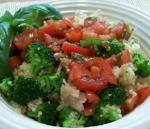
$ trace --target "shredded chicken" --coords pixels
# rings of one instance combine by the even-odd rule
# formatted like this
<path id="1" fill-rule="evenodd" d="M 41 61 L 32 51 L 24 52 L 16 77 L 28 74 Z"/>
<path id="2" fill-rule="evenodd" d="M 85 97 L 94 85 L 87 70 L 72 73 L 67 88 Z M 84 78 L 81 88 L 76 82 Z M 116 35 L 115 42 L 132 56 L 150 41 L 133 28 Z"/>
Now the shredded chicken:
<path id="1" fill-rule="evenodd" d="M 118 77 L 119 82 L 128 89 L 134 89 L 135 88 L 134 85 L 135 87 L 136 78 L 137 78 L 135 74 L 135 69 L 132 63 L 127 63 L 129 64 L 125 64 L 120 67 L 120 68 L 116 66 L 116 67 L 113 68 L 113 72 L 116 77 L 117 79 Z"/>
<path id="2" fill-rule="evenodd" d="M 75 109 L 80 112 L 82 112 L 84 109 L 83 103 L 87 102 L 86 101 L 86 98 L 84 94 L 85 93 L 83 93 L 75 87 L 70 84 L 66 82 L 65 81 L 63 86 L 62 84 L 61 91 L 61 106 L 69 106 Z"/>

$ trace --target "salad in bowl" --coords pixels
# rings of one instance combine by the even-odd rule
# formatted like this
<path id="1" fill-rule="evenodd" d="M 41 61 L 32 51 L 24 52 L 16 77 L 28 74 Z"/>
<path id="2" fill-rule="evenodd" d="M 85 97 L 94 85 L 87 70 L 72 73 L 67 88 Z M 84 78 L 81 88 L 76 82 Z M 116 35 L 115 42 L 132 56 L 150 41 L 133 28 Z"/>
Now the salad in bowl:
<path id="1" fill-rule="evenodd" d="M 98 10 L 89 14 L 78 12 L 72 16 L 63 18 L 60 12 L 53 7 L 47 4 L 39 4 L 21 8 L 12 15 L 8 10 L 0 19 L 0 77 L 1 81 L 0 86 L 0 90 L 2 95 L 7 101 L 11 105 L 19 112 L 30 118 L 42 123 L 49 125 L 72 128 L 75 127 L 87 127 L 105 124 L 118 120 L 134 110 L 138 106 L 142 104 L 150 94 L 149 80 L 150 78 L 150 61 L 144 56 L 137 37 L 134 36 L 134 27 L 124 21 L 114 22 L 101 16 L 101 11 Z"/>

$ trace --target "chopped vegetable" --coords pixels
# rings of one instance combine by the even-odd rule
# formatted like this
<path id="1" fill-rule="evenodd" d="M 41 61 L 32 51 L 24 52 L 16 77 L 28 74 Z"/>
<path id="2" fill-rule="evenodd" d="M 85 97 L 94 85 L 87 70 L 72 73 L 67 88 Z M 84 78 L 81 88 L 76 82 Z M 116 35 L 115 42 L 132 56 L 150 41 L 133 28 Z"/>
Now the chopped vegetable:
<path id="1" fill-rule="evenodd" d="M 118 41 L 113 39 L 114 40 L 106 41 L 101 45 L 95 45 L 94 47 L 96 51 L 96 54 L 103 57 L 109 57 L 114 54 L 118 54 L 124 50 L 125 49 L 125 45 Z"/>
<path id="2" fill-rule="evenodd" d="M 85 48 L 78 46 L 77 45 L 65 42 L 63 45 L 63 51 L 69 54 L 73 53 L 77 53 L 85 56 L 90 56 L 94 55 L 94 50 L 91 48 Z"/>
<path id="3" fill-rule="evenodd" d="M 57 107 L 58 106 L 52 103 L 43 103 L 39 105 L 38 104 L 36 111 L 37 116 L 37 120 L 42 123 L 53 125 L 56 125 L 57 119 L 57 117 L 56 117 L 58 114 L 56 110 Z"/>
<path id="4" fill-rule="evenodd" d="M 14 86 L 13 81 L 11 78 L 4 78 L 0 84 L 0 90 L 7 99 L 10 100 L 12 98 L 13 90 Z"/>
<path id="5" fill-rule="evenodd" d="M 136 73 L 142 77 L 146 77 L 150 75 L 150 64 L 149 60 L 145 59 L 140 53 L 137 53 L 133 55 L 133 63 L 135 64 L 136 68 L 137 68 Z"/>
<path id="6" fill-rule="evenodd" d="M 23 60 L 21 56 L 14 56 L 10 58 L 10 64 L 12 69 L 14 69 L 18 67 L 23 61 Z"/>
<path id="7" fill-rule="evenodd" d="M 56 111 L 57 105 L 53 103 L 48 102 L 50 103 L 44 103 L 38 104 L 35 110 L 36 111 L 31 111 L 31 109 L 28 109 L 26 113 L 26 115 L 40 122 L 41 123 L 47 124 L 50 125 L 56 125 L 57 119 L 57 117 L 56 117 L 58 114 L 57 109 Z"/>
<path id="8" fill-rule="evenodd" d="M 133 29 L 129 27 L 131 26 L 128 25 L 124 22 L 119 22 L 121 23 L 117 24 L 117 26 L 112 29 L 112 32 L 118 40 L 120 40 L 124 39 L 128 40 L 132 33 Z"/>
<path id="9" fill-rule="evenodd" d="M 119 64 L 122 65 L 126 64 L 130 62 L 131 62 L 131 56 L 129 50 L 125 49 L 127 50 L 123 51 L 122 55 L 121 55 Z"/>
<path id="10" fill-rule="evenodd" d="M 44 73 L 44 71 L 47 73 L 51 73 L 54 69 L 55 59 L 53 54 L 50 48 L 48 48 L 41 43 L 35 43 L 30 45 L 29 46 L 29 47 L 27 51 L 26 58 L 27 61 L 31 63 L 31 68 L 30 70 L 33 75 L 34 76 L 35 76 L 41 73 Z"/>
<path id="11" fill-rule="evenodd" d="M 86 46 L 92 46 L 97 45 L 101 45 L 104 41 L 99 39 L 93 38 L 88 38 L 90 39 L 81 40 L 79 44 L 79 46 L 85 47 Z"/>
<path id="12" fill-rule="evenodd" d="M 97 105 L 96 109 L 96 113 L 94 115 L 92 119 L 93 119 L 94 125 L 104 124 L 107 123 L 118 120 L 118 119 L 122 118 L 122 116 L 120 108 L 116 106 L 112 105 L 113 106 L 100 104 L 98 105 Z"/>
<path id="13" fill-rule="evenodd" d="M 78 127 L 82 127 L 86 124 L 87 120 L 87 118 L 73 109 L 69 107 L 64 107 L 60 112 L 60 123 L 62 126 L 63 127 L 74 128 Z"/>
<path id="14" fill-rule="evenodd" d="M 46 94 L 51 93 L 60 93 L 60 89 L 63 82 L 64 77 L 65 78 L 64 74 L 60 73 L 62 74 L 56 74 L 58 73 L 51 75 L 49 75 L 39 76 L 38 79 L 37 79 L 40 84 L 41 90 L 44 91 L 42 92 Z"/>
<path id="15" fill-rule="evenodd" d="M 110 86 L 106 89 L 101 92 L 100 94 L 100 98 L 101 98 L 103 103 L 114 105 L 122 106 L 124 103 L 126 99 L 127 94 L 123 86 L 119 85 L 115 85 L 117 86 Z"/>
<path id="16" fill-rule="evenodd" d="M 32 102 L 31 101 L 36 99 L 42 96 L 42 93 L 40 89 L 39 85 L 35 80 L 30 78 L 26 78 L 22 76 L 20 76 L 14 83 L 13 97 L 12 97 L 15 102 L 19 104 L 27 104 L 28 102 Z"/>

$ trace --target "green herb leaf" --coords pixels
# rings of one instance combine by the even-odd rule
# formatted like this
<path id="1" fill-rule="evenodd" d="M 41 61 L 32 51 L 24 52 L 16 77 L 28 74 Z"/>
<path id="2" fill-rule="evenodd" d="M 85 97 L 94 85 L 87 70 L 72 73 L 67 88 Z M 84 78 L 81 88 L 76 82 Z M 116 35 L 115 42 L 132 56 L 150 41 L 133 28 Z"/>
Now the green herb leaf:
<path id="1" fill-rule="evenodd" d="M 10 47 L 12 40 L 13 36 L 13 32 L 11 27 L 9 23 L 5 22 L 1 22 L 3 23 L 0 23 L 0 78 L 7 77 L 5 76 L 10 76 L 12 74 L 11 71 L 10 65 L 9 62 L 9 57 Z"/>
<path id="2" fill-rule="evenodd" d="M 11 23 L 13 19 L 13 15 L 8 11 L 7 10 L 1 18 L 0 16 L 0 22 L 4 22 Z"/>
<path id="3" fill-rule="evenodd" d="M 62 19 L 62 15 L 60 14 L 58 10 L 51 6 L 47 4 L 37 4 L 29 6 L 19 9 L 14 15 L 13 24 L 13 26 L 17 29 L 15 30 L 19 30 L 16 28 L 24 28 L 20 30 L 24 31 L 26 29 L 34 27 L 40 27 L 42 25 L 43 21 L 44 20 L 51 19 L 55 19 L 57 20 Z"/>
<path id="4" fill-rule="evenodd" d="M 79 46 L 85 47 L 86 46 L 101 45 L 103 42 L 103 40 L 98 39 L 94 38 L 90 38 L 88 39 L 82 40 L 79 44 Z"/>

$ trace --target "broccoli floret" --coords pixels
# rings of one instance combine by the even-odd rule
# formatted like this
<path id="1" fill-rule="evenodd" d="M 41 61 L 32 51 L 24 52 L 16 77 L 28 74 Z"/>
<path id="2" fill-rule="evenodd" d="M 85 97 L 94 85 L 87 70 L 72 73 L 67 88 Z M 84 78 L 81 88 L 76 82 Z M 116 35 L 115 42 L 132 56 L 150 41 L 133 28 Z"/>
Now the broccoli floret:
<path id="1" fill-rule="evenodd" d="M 54 71 L 55 59 L 53 54 L 50 48 L 46 47 L 44 44 L 40 43 L 32 43 L 34 44 L 30 44 L 27 51 L 26 58 L 27 62 L 30 62 L 31 64 L 31 70 L 30 68 L 31 73 L 35 76 L 38 75 L 43 72 L 43 70 L 47 72 L 48 73 L 52 73 L 50 72 Z"/>
<path id="2" fill-rule="evenodd" d="M 43 93 L 47 94 L 50 93 L 60 93 L 60 88 L 63 82 L 64 77 L 65 78 L 63 73 L 57 74 L 58 73 L 51 75 L 49 75 L 39 76 L 38 79 L 39 84 L 40 82 L 41 91 L 42 89 Z"/>
<path id="3" fill-rule="evenodd" d="M 96 49 L 96 54 L 100 56 L 107 57 L 111 56 L 111 55 L 120 53 L 121 52 L 125 49 L 125 45 L 117 40 L 113 39 L 114 40 L 106 41 L 102 44 L 100 45 L 94 45 L 95 51 Z"/>
<path id="4" fill-rule="evenodd" d="M 97 105 L 95 113 L 93 117 L 92 118 L 94 125 L 99 125 L 107 123 L 118 120 L 118 119 L 122 118 L 122 116 L 121 111 L 119 107 L 112 105 L 114 106 L 107 105 L 100 103 L 102 104 Z"/>
<path id="5" fill-rule="evenodd" d="M 113 105 L 114 104 L 120 106 L 122 106 L 124 103 L 126 99 L 127 95 L 127 94 L 124 87 L 120 85 L 116 85 L 118 86 L 110 86 L 106 89 L 100 92 L 100 96 L 102 100 L 103 103 L 104 101 L 104 103 Z"/>
<path id="6" fill-rule="evenodd" d="M 82 127 L 86 124 L 87 120 L 87 118 L 78 112 L 73 109 L 69 107 L 64 107 L 60 112 L 60 123 L 62 127 L 74 128 L 78 127 Z"/>
<path id="7" fill-rule="evenodd" d="M 136 72 L 139 76 L 144 77 L 146 77 L 150 75 L 150 61 L 144 58 L 141 53 L 135 53 L 133 56 L 133 62 L 137 69 Z"/>
<path id="8" fill-rule="evenodd" d="M 52 103 L 45 103 L 38 105 L 38 106 L 36 110 L 37 118 L 37 119 L 39 122 L 52 125 L 56 125 L 57 117 L 57 110 L 56 112 L 57 105 L 56 105 Z"/>
<path id="9" fill-rule="evenodd" d="M 26 115 L 29 116 L 29 117 L 34 119 L 42 123 L 50 125 L 56 125 L 58 113 L 56 109 L 57 107 L 57 105 L 53 103 L 49 103 L 45 102 L 46 103 L 39 104 L 37 107 L 35 112 L 34 112 L 29 109 L 27 110 Z"/>
<path id="10" fill-rule="evenodd" d="M 121 52 L 125 49 L 125 45 L 117 40 L 115 39 L 107 40 L 109 41 L 103 40 L 92 38 L 87 39 L 83 40 L 78 44 L 83 47 L 90 46 L 94 47 L 95 51 L 96 49 L 96 54 L 99 56 L 108 57 L 114 54 L 117 54 Z"/>
<path id="11" fill-rule="evenodd" d="M 37 82 L 31 78 L 26 78 L 23 76 L 19 76 L 17 80 L 15 80 L 14 87 L 13 95 L 13 99 L 16 103 L 21 104 L 25 104 L 35 99 L 39 98 L 42 94 L 42 92 L 41 92 L 39 84 Z"/>
<path id="12" fill-rule="evenodd" d="M 10 78 L 4 78 L 0 84 L 0 90 L 2 93 L 8 100 L 11 99 L 13 91 L 14 86 L 13 83 L 12 79 Z"/>

